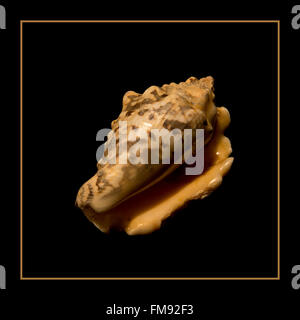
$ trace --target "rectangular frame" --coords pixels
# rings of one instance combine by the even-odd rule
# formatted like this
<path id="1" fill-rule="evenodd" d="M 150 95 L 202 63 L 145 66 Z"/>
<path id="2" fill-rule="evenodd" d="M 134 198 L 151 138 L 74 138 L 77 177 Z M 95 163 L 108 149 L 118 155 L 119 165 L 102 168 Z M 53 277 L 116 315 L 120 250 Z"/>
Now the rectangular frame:
<path id="1" fill-rule="evenodd" d="M 280 20 L 20 20 L 20 280 L 280 280 Z M 23 274 L 23 24 L 25 23 L 273 23 L 277 24 L 277 148 L 277 205 L 277 277 L 24 277 Z"/>

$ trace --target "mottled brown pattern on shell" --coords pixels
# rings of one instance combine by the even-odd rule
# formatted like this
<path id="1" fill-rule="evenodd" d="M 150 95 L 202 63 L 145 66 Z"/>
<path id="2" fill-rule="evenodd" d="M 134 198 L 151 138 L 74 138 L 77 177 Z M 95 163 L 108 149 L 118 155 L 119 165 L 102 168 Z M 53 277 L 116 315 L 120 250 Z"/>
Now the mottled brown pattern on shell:
<path id="1" fill-rule="evenodd" d="M 201 98 L 204 102 L 209 100 L 209 94 L 214 97 L 212 92 L 213 84 L 213 80 L 210 76 L 199 80 L 191 76 L 186 82 L 168 84 L 161 87 L 155 86 L 149 87 L 142 95 L 132 91 L 127 92 L 123 98 L 123 108 L 118 118 L 112 121 L 112 128 L 116 135 L 117 155 L 117 162 L 119 156 L 118 152 L 119 140 L 119 126 L 118 122 L 126 120 L 128 124 L 128 130 L 136 130 L 141 126 L 144 121 L 152 125 L 152 128 L 166 128 L 170 130 L 177 128 L 182 130 L 185 128 L 204 128 L 206 140 L 212 135 L 213 121 L 215 119 L 208 120 L 201 110 L 197 108 L 198 98 L 193 95 L 193 89 L 200 90 L 204 90 L 201 94 Z M 165 165 L 133 165 L 129 164 L 123 165 L 122 169 L 124 176 L 127 180 L 126 184 L 115 187 L 111 184 L 108 178 L 109 173 L 114 171 L 116 165 L 112 164 L 98 165 L 98 173 L 94 183 L 85 185 L 80 189 L 77 200 L 77 204 L 82 208 L 90 205 L 92 199 L 97 195 L 98 197 L 108 191 L 117 195 L 120 192 L 124 192 L 125 188 L 134 188 L 128 182 L 136 181 L 136 187 L 139 188 L 143 185 L 138 179 L 144 178 L 146 183 L 150 182 L 152 174 L 154 180 L 166 167 Z M 127 150 L 135 143 L 129 141 L 127 144 Z M 134 193 L 137 190 L 131 189 L 130 194 Z M 148 131 L 148 138 L 151 138 Z"/>

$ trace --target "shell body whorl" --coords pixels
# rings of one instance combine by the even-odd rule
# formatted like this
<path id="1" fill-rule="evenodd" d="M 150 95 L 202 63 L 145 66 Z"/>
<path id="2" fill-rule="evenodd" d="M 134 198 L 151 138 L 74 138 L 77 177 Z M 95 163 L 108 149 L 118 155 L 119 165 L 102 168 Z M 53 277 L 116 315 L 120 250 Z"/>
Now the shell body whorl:
<path id="1" fill-rule="evenodd" d="M 128 135 L 131 130 L 145 129 L 149 134 L 145 142 L 139 140 L 140 148 L 149 148 L 151 135 L 149 130 L 165 128 L 170 131 L 174 129 L 204 129 L 204 136 L 205 144 L 209 142 L 214 132 L 214 126 L 217 109 L 213 101 L 214 97 L 213 88 L 213 77 L 198 79 L 191 77 L 186 82 L 166 84 L 161 87 L 151 85 L 142 95 L 130 90 L 123 96 L 123 108 L 118 118 L 112 122 L 111 126 L 116 138 L 117 153 L 116 158 L 116 164 L 104 163 L 102 158 L 98 163 L 98 172 L 80 188 L 77 196 L 76 203 L 81 209 L 90 208 L 97 213 L 105 212 L 116 206 L 127 199 L 158 182 L 177 168 L 176 164 L 130 164 L 120 164 L 118 160 L 123 155 L 118 153 L 120 140 L 119 121 L 127 121 Z M 138 141 L 127 141 L 128 149 Z M 112 142 L 109 134 L 106 146 Z"/>

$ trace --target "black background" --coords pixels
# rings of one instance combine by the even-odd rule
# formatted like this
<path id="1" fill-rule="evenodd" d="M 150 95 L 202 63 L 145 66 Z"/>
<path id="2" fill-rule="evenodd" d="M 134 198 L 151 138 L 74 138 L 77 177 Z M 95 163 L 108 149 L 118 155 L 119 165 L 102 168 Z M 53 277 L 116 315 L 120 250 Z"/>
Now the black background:
<path id="1" fill-rule="evenodd" d="M 0 32 L 1 52 L 1 106 L 3 101 L 1 133 L 2 152 L 1 156 L 4 193 L 2 199 L 0 244 L 0 263 L 7 268 L 7 294 L 43 300 L 48 292 L 52 296 L 44 302 L 65 305 L 68 297 L 74 298 L 68 311 L 80 310 L 84 296 L 102 319 L 106 303 L 195 303 L 198 316 L 206 306 L 213 304 L 210 313 L 235 313 L 237 305 L 246 307 L 242 312 L 255 313 L 260 306 L 267 312 L 284 304 L 282 297 L 298 297 L 299 292 L 291 288 L 291 268 L 299 262 L 299 220 L 296 183 L 298 179 L 297 160 L 299 69 L 299 31 L 291 28 L 291 9 L 295 2 L 238 4 L 230 3 L 201 3 L 200 9 L 194 4 L 163 7 L 161 3 L 145 7 L 125 4 L 107 8 L 86 2 L 78 6 L 73 4 L 24 2 L 20 4 L 2 1 L 7 10 L 7 29 Z M 281 264 L 280 281 L 19 281 L 19 268 L 19 19 L 122 19 L 281 19 Z M 121 36 L 126 30 L 117 26 L 105 34 L 92 29 L 113 26 L 91 25 L 50 25 L 25 25 L 24 47 L 27 66 L 24 65 L 24 78 L 31 80 L 24 85 L 24 149 L 25 162 L 24 182 L 31 186 L 24 193 L 24 276 L 99 276 L 99 265 L 103 274 L 113 273 L 159 275 L 170 273 L 209 276 L 263 276 L 276 275 L 276 241 L 275 198 L 276 182 L 274 157 L 276 144 L 274 138 L 276 119 L 276 68 L 276 56 L 271 57 L 277 42 L 273 25 L 240 25 L 238 30 L 230 25 L 222 26 L 205 25 L 215 37 L 194 30 L 191 34 L 163 33 L 160 27 L 154 34 L 139 26 L 135 37 L 128 39 Z M 106 126 L 118 115 L 122 96 L 126 90 L 143 91 L 150 85 L 184 80 L 191 75 L 201 77 L 209 74 L 216 78 L 216 103 L 227 107 L 231 111 L 232 122 L 227 132 L 233 145 L 234 165 L 219 190 L 203 201 L 193 204 L 168 221 L 162 230 L 152 236 L 131 238 L 121 235 L 110 238 L 102 234 L 88 222 L 82 213 L 73 206 L 78 187 L 95 172 L 95 131 Z M 99 241 L 120 251 L 116 244 L 122 244 L 126 258 L 122 266 L 115 265 L 109 268 L 109 260 L 119 263 L 109 252 L 109 246 L 99 247 Z M 252 159 L 248 158 L 249 148 L 244 141 L 253 144 L 259 135 L 259 143 L 253 146 Z M 157 265 L 149 259 L 159 254 L 166 264 Z M 143 240 L 143 251 L 128 251 L 129 246 L 136 248 L 141 245 Z M 256 128 L 253 140 L 247 126 Z M 125 50 L 120 43 L 130 43 L 130 50 Z M 265 179 L 254 182 L 263 171 Z M 196 263 L 197 268 L 188 267 L 186 263 Z M 24 311 L 35 312 L 28 304 Z M 130 59 L 135 62 L 128 73 Z M 147 51 L 139 55 L 139 46 Z M 65 140 L 56 139 L 62 132 Z M 146 260 L 152 264 L 140 266 Z M 104 48 L 105 39 L 111 42 Z M 116 39 L 108 37 L 115 32 Z M 224 215 L 216 208 L 222 207 Z M 171 265 L 172 270 L 167 270 L 167 264 Z M 193 246 L 185 246 L 195 240 Z"/>
<path id="2" fill-rule="evenodd" d="M 24 193 L 24 276 L 140 276 L 175 277 L 232 276 L 277 277 L 276 147 L 277 79 L 277 24 L 165 24 L 161 23 L 127 24 L 52 24 L 25 24 L 23 31 L 24 134 L 23 138 L 24 158 Z M 227 106 L 232 116 L 232 124 L 227 133 L 232 141 L 235 159 L 232 170 L 219 190 L 203 201 L 194 202 L 165 224 L 161 230 L 151 235 L 136 237 L 129 237 L 125 235 L 104 235 L 88 222 L 74 203 L 79 187 L 96 172 L 95 153 L 99 142 L 94 141 L 98 130 L 110 127 L 110 122 L 119 115 L 123 93 L 131 89 L 141 93 L 151 85 L 183 81 L 193 75 L 200 77 L 212 75 L 216 82 L 216 104 Z"/>

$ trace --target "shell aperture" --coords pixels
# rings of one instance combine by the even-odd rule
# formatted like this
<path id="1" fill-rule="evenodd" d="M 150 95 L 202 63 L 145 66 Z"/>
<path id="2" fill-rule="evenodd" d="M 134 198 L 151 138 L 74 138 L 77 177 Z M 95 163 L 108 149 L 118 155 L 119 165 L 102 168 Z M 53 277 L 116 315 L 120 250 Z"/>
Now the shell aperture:
<path id="1" fill-rule="evenodd" d="M 118 118 L 112 122 L 112 129 L 116 137 L 116 146 L 120 143 L 119 122 L 126 121 L 129 130 L 137 130 L 143 127 L 148 133 L 152 129 L 160 129 L 164 128 L 170 131 L 174 129 L 200 129 L 204 129 L 205 159 L 211 157 L 206 151 L 215 139 L 215 132 L 218 127 L 218 116 L 221 112 L 221 108 L 216 107 L 213 101 L 214 97 L 213 88 L 213 77 L 198 79 L 191 77 L 186 81 L 178 84 L 172 83 L 161 87 L 151 86 L 142 95 L 129 90 L 123 97 L 123 108 Z M 149 191 L 156 190 L 181 171 L 182 165 L 172 163 L 168 164 L 141 164 L 133 164 L 129 162 L 122 164 L 118 161 L 123 154 L 117 151 L 117 164 L 104 163 L 101 158 L 98 164 L 98 172 L 80 188 L 77 196 L 76 203 L 84 212 L 89 219 L 99 227 L 102 231 L 107 232 L 112 228 L 123 230 L 130 234 L 146 233 L 154 231 L 158 227 L 134 228 L 139 232 L 125 226 L 121 212 L 126 208 L 126 204 L 133 203 L 135 199 L 139 199 Z M 150 147 L 150 132 L 143 146 L 143 141 L 139 141 L 141 149 Z M 158 218 L 156 225 L 160 226 L 162 220 L 180 207 L 174 206 L 174 210 L 170 212 L 162 219 Z M 127 141 L 127 148 L 133 145 L 138 141 Z M 227 152 L 227 158 L 231 151 L 230 142 Z M 188 196 L 182 203 L 192 199 Z M 106 144 L 111 143 L 109 135 Z M 124 219 L 128 219 L 128 215 L 124 214 Z M 139 215 L 143 216 L 141 208 Z M 192 182 L 197 179 L 190 178 Z M 207 168 L 205 167 L 204 176 Z"/>

